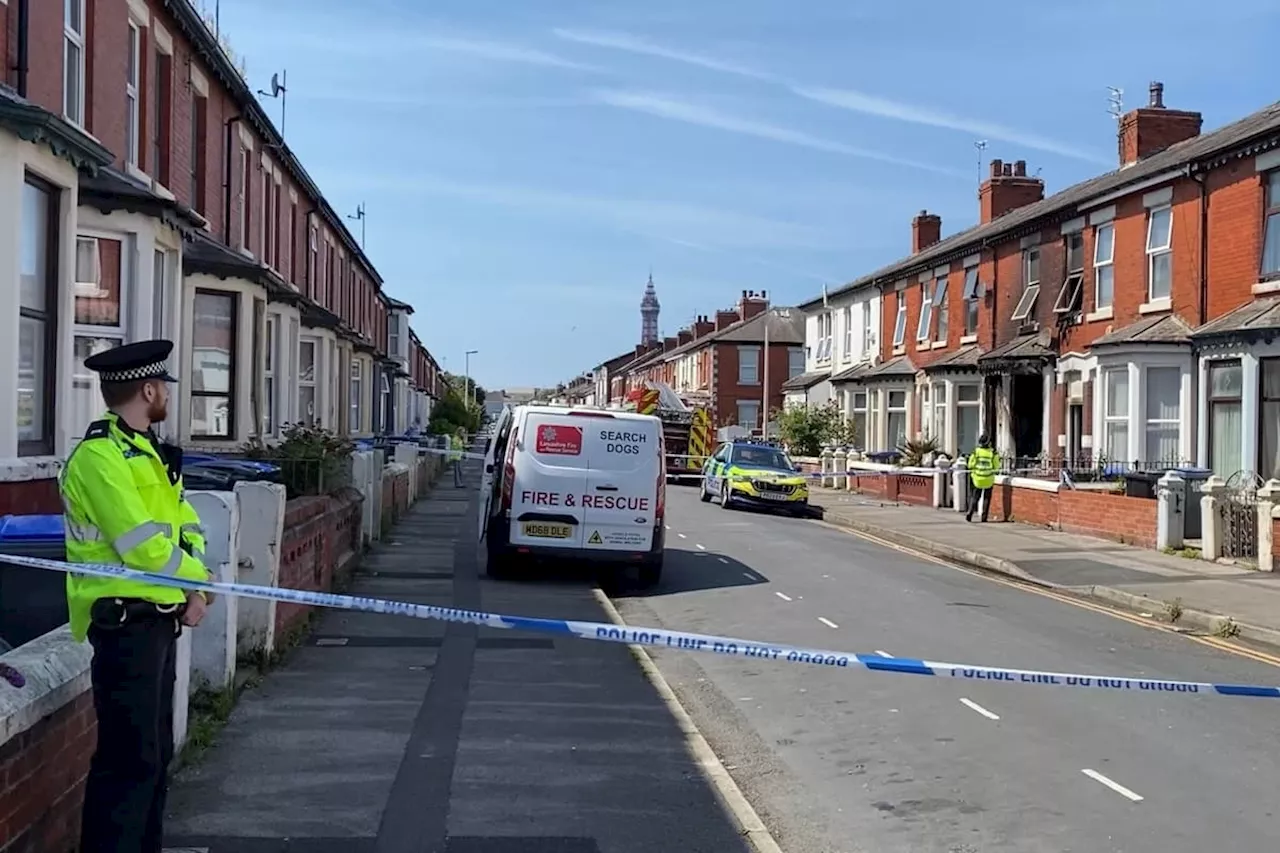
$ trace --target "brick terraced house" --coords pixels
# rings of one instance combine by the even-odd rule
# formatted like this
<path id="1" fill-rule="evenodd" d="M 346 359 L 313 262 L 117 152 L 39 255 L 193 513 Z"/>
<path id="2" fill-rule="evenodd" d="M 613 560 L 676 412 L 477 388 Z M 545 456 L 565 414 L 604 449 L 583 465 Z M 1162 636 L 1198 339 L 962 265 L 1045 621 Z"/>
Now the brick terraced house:
<path id="1" fill-rule="evenodd" d="M 1149 103 L 1120 118 L 1118 169 L 1045 197 L 1042 179 L 1027 175 L 1026 163 L 993 161 L 979 192 L 979 223 L 943 239 L 939 218 L 923 211 L 912 223 L 912 254 L 801 306 L 809 315 L 807 369 L 834 369 L 834 351 L 853 366 L 828 381 L 844 390 L 845 410 L 864 419 L 867 451 L 891 449 L 908 436 L 933 435 L 950 454 L 969 452 L 979 431 L 990 431 L 1000 451 L 1026 470 L 1104 463 L 1160 469 L 1189 462 L 1238 479 L 1280 477 L 1280 103 L 1212 132 L 1202 133 L 1200 113 L 1164 107 L 1162 84 L 1152 83 Z M 878 303 L 879 344 L 870 363 L 855 363 L 866 332 L 842 317 L 856 304 Z M 829 343 L 855 334 L 853 349 Z"/>
<path id="2" fill-rule="evenodd" d="M 153 337 L 173 338 L 179 383 L 164 431 L 190 448 L 231 452 L 252 437 L 275 438 L 287 422 L 310 421 L 354 437 L 403 430 L 415 416 L 425 421 L 431 398 L 440 392 L 438 366 L 408 326 L 409 306 L 387 296 L 377 270 L 262 109 L 250 88 L 188 0 L 43 0 L 0 3 L 0 241 L 0 316 L 10 317 L 7 334 L 0 334 L 0 361 L 18 369 L 0 374 L 0 407 L 15 413 L 0 424 L 0 513 L 59 511 L 54 478 L 61 462 L 102 407 L 94 375 L 82 367 L 87 356 L 125 342 Z"/>

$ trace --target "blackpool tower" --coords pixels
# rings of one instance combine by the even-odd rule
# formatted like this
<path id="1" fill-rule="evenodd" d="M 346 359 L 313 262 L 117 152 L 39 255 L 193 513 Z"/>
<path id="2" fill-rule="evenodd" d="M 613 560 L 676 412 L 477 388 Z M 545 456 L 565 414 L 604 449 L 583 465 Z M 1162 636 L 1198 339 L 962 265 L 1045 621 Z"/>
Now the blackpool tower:
<path id="1" fill-rule="evenodd" d="M 660 309 L 652 276 L 650 275 L 646 285 L 640 308 L 642 318 L 641 345 L 646 346 L 656 345 L 659 341 L 659 331 L 658 320 Z"/>

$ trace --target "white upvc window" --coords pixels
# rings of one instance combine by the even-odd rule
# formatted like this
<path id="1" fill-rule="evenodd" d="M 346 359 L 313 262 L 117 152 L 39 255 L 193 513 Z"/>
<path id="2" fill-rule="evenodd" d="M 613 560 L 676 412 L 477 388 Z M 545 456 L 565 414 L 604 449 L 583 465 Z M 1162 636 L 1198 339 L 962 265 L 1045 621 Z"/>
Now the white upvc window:
<path id="1" fill-rule="evenodd" d="M 936 316 L 936 326 L 933 338 L 937 342 L 945 343 L 949 336 L 949 320 L 948 275 L 943 275 L 935 279 L 933 297 L 933 311 Z"/>
<path id="2" fill-rule="evenodd" d="M 805 361 L 803 348 L 797 347 L 790 347 L 788 350 L 788 379 L 801 375 L 805 372 Z"/>
<path id="3" fill-rule="evenodd" d="M 1095 226 L 1094 233 L 1094 282 L 1095 290 L 1094 311 L 1112 307 L 1114 295 L 1114 245 L 1115 231 L 1112 223 Z"/>
<path id="4" fill-rule="evenodd" d="M 833 317 L 831 311 L 826 311 L 818 316 L 818 342 L 815 357 L 816 362 L 825 362 L 831 360 L 833 342 L 832 335 Z"/>
<path id="5" fill-rule="evenodd" d="M 753 430 L 760 426 L 760 409 L 761 403 L 757 401 L 738 400 L 736 405 L 737 411 L 737 425 L 741 426 L 749 430 Z"/>
<path id="6" fill-rule="evenodd" d="M 1024 250 L 1023 257 L 1023 271 L 1024 289 L 1011 317 L 1015 321 L 1024 321 L 1032 318 L 1040 288 L 1040 250 L 1037 245 Z"/>
<path id="7" fill-rule="evenodd" d="M 867 450 L 869 414 L 868 410 L 869 396 L 867 391 L 862 390 L 852 392 L 850 410 L 850 436 L 855 449 L 862 450 Z"/>
<path id="8" fill-rule="evenodd" d="M 1065 236 L 1066 260 L 1066 277 L 1054 305 L 1054 312 L 1058 314 L 1073 314 L 1079 310 L 1081 302 L 1083 275 L 1085 260 L 1083 234 L 1078 231 Z"/>
<path id="9" fill-rule="evenodd" d="M 907 392 L 903 390 L 890 390 L 885 393 L 887 397 L 886 413 L 887 443 L 887 449 L 896 449 L 907 441 Z"/>
<path id="10" fill-rule="evenodd" d="M 964 335 L 975 335 L 978 329 L 980 288 L 979 281 L 979 267 L 975 265 L 965 268 L 962 293 L 965 311 Z"/>
<path id="11" fill-rule="evenodd" d="M 1130 404 L 1130 380 L 1128 367 L 1106 369 L 1104 376 L 1104 438 L 1103 453 L 1108 460 L 1117 461 L 1128 461 L 1129 453 Z"/>
<path id="12" fill-rule="evenodd" d="M 870 299 L 861 303 L 862 307 L 861 314 L 862 323 L 860 333 L 860 345 L 858 353 L 859 359 L 866 358 L 871 348 L 872 314 L 872 307 Z"/>
<path id="13" fill-rule="evenodd" d="M 924 282 L 920 285 L 921 297 L 921 307 L 918 320 L 917 341 L 925 341 L 929 339 L 932 319 L 932 282 Z"/>
<path id="14" fill-rule="evenodd" d="M 905 339 L 905 333 L 907 317 L 907 306 L 904 292 L 899 291 L 897 295 L 897 312 L 895 322 L 893 342 L 892 343 L 894 348 L 898 348 L 903 346 Z"/>
<path id="15" fill-rule="evenodd" d="M 250 218 L 249 190 L 251 157 L 248 147 L 241 145 L 240 172 L 237 196 L 240 207 L 240 248 L 248 250 L 250 246 L 249 238 Z"/>
<path id="16" fill-rule="evenodd" d="M 391 396 L 390 380 L 385 370 L 378 370 L 377 372 L 381 378 L 380 387 L 379 410 L 381 433 L 386 434 L 390 433 L 393 425 L 389 423 L 388 412 L 388 406 Z"/>
<path id="17" fill-rule="evenodd" d="M 948 401 L 947 386 L 945 382 L 933 383 L 932 392 L 933 409 L 932 414 L 932 428 L 930 433 L 937 441 L 942 449 L 947 450 L 950 444 L 947 429 L 947 413 Z"/>
<path id="18" fill-rule="evenodd" d="M 738 385 L 754 385 L 760 383 L 760 354 L 761 348 L 757 346 L 738 346 Z"/>
<path id="19" fill-rule="evenodd" d="M 84 367 L 85 359 L 126 343 L 128 336 L 127 318 L 131 307 L 128 302 L 133 271 L 126 251 L 129 244 L 124 235 L 80 234 L 76 239 L 73 327 L 73 386 L 70 434 L 74 439 L 82 436 L 84 430 L 103 410 L 98 374 Z"/>
<path id="20" fill-rule="evenodd" d="M 399 332 L 399 326 L 402 320 L 403 315 L 399 312 L 391 312 L 388 324 L 388 345 L 389 353 L 392 357 L 396 357 L 400 355 Z"/>
<path id="21" fill-rule="evenodd" d="M 141 34 L 139 26 L 132 21 L 128 21 L 126 81 L 126 128 L 125 159 L 128 165 L 137 166 L 140 146 L 140 126 Z"/>
<path id="22" fill-rule="evenodd" d="M 1280 170 L 1273 170 L 1266 175 L 1266 185 L 1264 219 L 1263 248 L 1261 266 L 1261 274 L 1264 279 L 1270 280 L 1280 276 Z"/>
<path id="23" fill-rule="evenodd" d="M 83 127 L 85 110 L 85 39 L 86 27 L 85 0 L 64 0 L 64 31 L 63 116 L 73 124 Z"/>
<path id="24" fill-rule="evenodd" d="M 1172 261 L 1171 254 L 1172 207 L 1163 206 L 1149 210 L 1146 249 L 1148 261 L 1148 302 L 1169 299 L 1171 295 Z"/>
<path id="25" fill-rule="evenodd" d="M 1171 466 L 1182 463 L 1180 452 L 1182 371 L 1176 366 L 1153 366 L 1146 368 L 1145 386 L 1146 400 L 1146 416 L 1145 431 L 1146 443 L 1144 461 L 1149 465 Z"/>
<path id="26" fill-rule="evenodd" d="M 976 448 L 979 435 L 981 388 L 978 383 L 955 384 L 955 411 L 956 423 L 955 434 L 957 454 L 966 454 Z"/>
<path id="27" fill-rule="evenodd" d="M 853 306 L 850 305 L 845 308 L 843 313 L 844 331 L 844 341 L 842 357 L 843 362 L 852 360 L 854 353 L 854 313 Z"/>
<path id="28" fill-rule="evenodd" d="M 353 355 L 351 361 L 349 392 L 350 396 L 350 417 L 349 432 L 353 434 L 359 433 L 362 428 L 362 413 L 361 398 L 363 383 L 361 360 Z"/>
<path id="29" fill-rule="evenodd" d="M 264 399 L 262 432 L 264 436 L 272 437 L 276 435 L 277 425 L 277 385 L 276 381 L 277 363 L 278 331 L 275 315 L 267 314 L 265 321 L 265 346 L 263 379 Z"/>

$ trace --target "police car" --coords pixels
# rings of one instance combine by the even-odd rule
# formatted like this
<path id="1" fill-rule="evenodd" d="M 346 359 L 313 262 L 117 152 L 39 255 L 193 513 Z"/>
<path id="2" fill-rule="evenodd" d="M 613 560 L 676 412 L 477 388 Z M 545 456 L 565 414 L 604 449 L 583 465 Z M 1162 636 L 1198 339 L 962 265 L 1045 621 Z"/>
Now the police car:
<path id="1" fill-rule="evenodd" d="M 739 504 L 787 511 L 797 515 L 807 515 L 809 499 L 808 482 L 782 449 L 773 445 L 747 441 L 731 441 L 720 446 L 704 465 L 701 498 L 704 503 L 715 499 L 725 508 Z"/>

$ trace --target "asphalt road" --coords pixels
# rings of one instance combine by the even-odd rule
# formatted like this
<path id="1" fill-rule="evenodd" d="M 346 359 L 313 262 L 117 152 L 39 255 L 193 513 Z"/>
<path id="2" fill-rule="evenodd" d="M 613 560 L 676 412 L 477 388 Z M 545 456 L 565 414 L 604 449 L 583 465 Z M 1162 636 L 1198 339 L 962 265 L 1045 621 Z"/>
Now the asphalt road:
<path id="1" fill-rule="evenodd" d="M 1280 701 L 977 682 L 791 665 L 665 651 L 652 654 L 661 671 L 787 853 L 942 851 L 946 853 L 1190 853 L 1223 847 L 1248 851 L 1280 850 Z M 1280 683 L 1280 669 L 1165 632 L 910 555 L 814 522 L 700 504 L 694 489 L 668 490 L 668 562 L 660 588 L 615 598 L 627 622 L 840 650 L 1030 669 L 1122 676 L 1269 684 Z"/>

